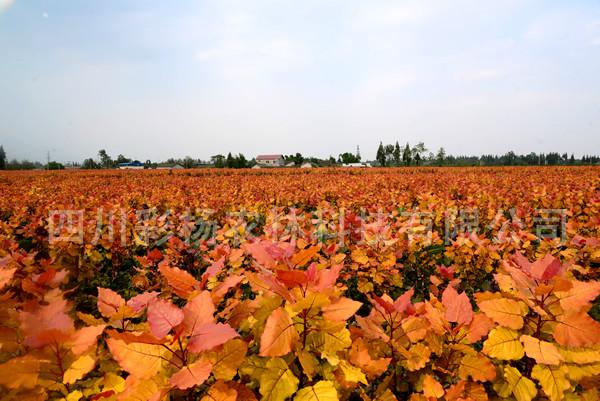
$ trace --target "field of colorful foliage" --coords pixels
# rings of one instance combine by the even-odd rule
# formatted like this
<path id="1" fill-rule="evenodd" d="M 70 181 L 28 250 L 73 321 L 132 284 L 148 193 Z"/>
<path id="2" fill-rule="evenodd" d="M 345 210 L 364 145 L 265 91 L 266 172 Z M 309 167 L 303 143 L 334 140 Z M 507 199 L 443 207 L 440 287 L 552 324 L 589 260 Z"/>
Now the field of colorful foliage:
<path id="1" fill-rule="evenodd" d="M 0 172 L 0 400 L 269 400 L 380 400 L 475 400 L 600 400 L 600 167 L 495 168 L 298 169 L 244 170 Z"/>

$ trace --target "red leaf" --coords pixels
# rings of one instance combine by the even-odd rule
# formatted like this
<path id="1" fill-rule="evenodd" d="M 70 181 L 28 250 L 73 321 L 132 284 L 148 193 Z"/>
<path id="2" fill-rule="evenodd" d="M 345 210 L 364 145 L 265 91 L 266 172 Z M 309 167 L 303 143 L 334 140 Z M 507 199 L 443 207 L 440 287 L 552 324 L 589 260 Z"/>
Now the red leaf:
<path id="1" fill-rule="evenodd" d="M 227 324 L 217 323 L 219 324 L 211 323 L 207 323 L 199 326 L 196 326 L 190 338 L 188 345 L 188 349 L 193 352 L 199 352 L 206 351 L 223 344 L 231 339 L 239 336 L 237 332 Z"/>
<path id="2" fill-rule="evenodd" d="M 183 321 L 184 317 L 184 313 L 176 306 L 169 302 L 159 299 L 157 299 L 149 305 L 147 315 L 151 331 L 153 335 L 160 339 L 166 336 L 169 332 Z"/>
<path id="3" fill-rule="evenodd" d="M 536 279 L 545 281 L 549 280 L 558 274 L 562 273 L 564 270 L 559 260 L 554 257 L 550 254 L 547 254 L 543 259 L 537 260 L 531 264 L 530 268 L 531 270 L 531 275 Z"/>
<path id="4" fill-rule="evenodd" d="M 135 296 L 127 301 L 127 305 L 132 308 L 133 312 L 139 313 L 148 306 L 151 302 L 155 300 L 159 294 L 158 292 L 146 292 Z"/>
<path id="5" fill-rule="evenodd" d="M 184 324 L 187 334 L 192 333 L 196 327 L 209 323 L 212 323 L 214 319 L 213 316 L 215 312 L 215 308 L 212 300 L 211 295 L 208 291 L 203 291 L 187 303 L 183 309 L 184 317 Z"/>
<path id="6" fill-rule="evenodd" d="M 56 341 L 61 342 L 66 341 L 74 330 L 74 326 L 73 321 L 67 313 L 68 308 L 65 300 L 61 299 L 57 299 L 46 305 L 36 305 L 28 310 L 22 312 L 20 316 L 22 329 L 25 335 L 25 344 L 32 347 L 40 347 Z"/>
<path id="7" fill-rule="evenodd" d="M 414 293 L 414 289 L 412 288 L 397 298 L 395 302 L 394 303 L 394 309 L 399 313 L 403 313 L 412 306 L 411 301 L 411 299 Z"/>

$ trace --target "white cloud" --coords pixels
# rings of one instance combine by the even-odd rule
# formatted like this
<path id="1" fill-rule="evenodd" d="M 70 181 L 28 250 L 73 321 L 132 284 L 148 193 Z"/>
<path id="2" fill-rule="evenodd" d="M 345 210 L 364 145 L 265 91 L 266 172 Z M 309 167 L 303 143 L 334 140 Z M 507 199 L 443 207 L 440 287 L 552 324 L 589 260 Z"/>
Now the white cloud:
<path id="1" fill-rule="evenodd" d="M 383 26 L 417 22 L 423 19 L 429 13 L 429 9 L 425 6 L 424 2 L 418 1 L 412 2 L 377 4 L 371 4 L 359 10 L 357 14 L 357 22 L 361 24 L 379 27 Z"/>
<path id="2" fill-rule="evenodd" d="M 456 72 L 454 76 L 456 80 L 461 81 L 491 81 L 500 79 L 505 77 L 510 74 L 510 69 L 505 66 L 490 66 L 492 67 L 470 68 Z"/>
<path id="3" fill-rule="evenodd" d="M 13 4 L 14 4 L 14 0 L 0 0 L 0 13 L 1 13 L 6 10 Z"/>
<path id="4" fill-rule="evenodd" d="M 409 73 L 391 73 L 387 74 L 373 74 L 365 80 L 359 89 L 358 93 L 358 97 L 364 100 L 371 101 L 376 100 L 381 97 L 401 92 L 415 82 L 415 77 Z"/>
<path id="5" fill-rule="evenodd" d="M 250 78 L 264 73 L 280 71 L 291 66 L 303 63 L 305 58 L 305 52 L 301 47 L 287 39 L 273 39 L 265 41 L 255 40 L 226 40 L 220 43 L 215 47 L 197 52 L 195 56 L 196 60 L 202 63 L 212 64 L 215 70 L 226 78 L 237 79 Z"/>

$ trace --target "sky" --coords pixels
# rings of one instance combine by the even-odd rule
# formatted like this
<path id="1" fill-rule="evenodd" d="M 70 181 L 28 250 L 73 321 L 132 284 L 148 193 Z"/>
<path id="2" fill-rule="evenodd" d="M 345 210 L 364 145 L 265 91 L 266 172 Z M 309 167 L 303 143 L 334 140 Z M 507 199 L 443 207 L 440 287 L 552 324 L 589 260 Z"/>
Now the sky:
<path id="1" fill-rule="evenodd" d="M 97 156 L 99 149 L 141 160 L 165 160 L 171 156 L 209 159 L 211 155 L 243 152 L 248 158 L 267 153 L 297 153 L 322 157 L 360 150 L 364 159 L 374 159 L 378 143 L 424 143 L 432 152 L 443 146 L 449 154 L 527 153 L 536 152 L 600 153 L 600 1 L 507 0 L 397 1 L 312 0 L 102 1 L 0 0 L 0 141 L 10 158 L 44 161 L 49 151 L 51 159 L 66 162 Z"/>

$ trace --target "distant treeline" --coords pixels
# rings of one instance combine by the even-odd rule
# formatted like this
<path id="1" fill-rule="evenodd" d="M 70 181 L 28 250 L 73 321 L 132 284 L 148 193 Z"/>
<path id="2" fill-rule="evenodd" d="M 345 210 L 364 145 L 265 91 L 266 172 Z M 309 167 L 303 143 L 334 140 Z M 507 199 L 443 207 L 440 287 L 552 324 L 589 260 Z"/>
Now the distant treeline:
<path id="1" fill-rule="evenodd" d="M 478 156 L 458 155 L 448 155 L 443 147 L 438 149 L 435 153 L 429 151 L 422 142 L 412 147 L 408 144 L 400 147 L 399 143 L 383 145 L 380 141 L 375 160 L 364 162 L 374 166 L 396 167 L 407 166 L 531 166 L 556 165 L 595 165 L 600 164 L 600 156 L 594 155 L 585 155 L 580 158 L 575 158 L 574 154 L 553 152 L 547 153 L 531 153 L 520 155 L 510 151 L 502 155 L 494 155 L 490 154 Z M 45 164 L 35 161 L 8 159 L 4 148 L 0 145 L 0 170 L 61 169 L 68 168 L 101 169 L 116 168 L 125 163 L 134 163 L 145 168 L 172 167 L 179 166 L 183 168 L 250 168 L 257 164 L 255 158 L 248 158 L 240 152 L 236 155 L 231 153 L 214 155 L 208 160 L 196 159 L 189 156 L 182 158 L 170 158 L 165 161 L 155 162 L 148 160 L 142 162 L 132 159 L 120 154 L 114 159 L 103 149 L 98 152 L 97 158 L 87 158 L 81 163 L 76 162 L 63 164 L 55 161 L 49 161 Z M 326 159 L 304 156 L 300 153 L 283 155 L 286 165 L 299 166 L 306 162 L 319 167 L 331 167 L 344 164 L 360 163 L 362 160 L 358 146 L 355 153 L 347 152 L 339 154 L 337 158 L 331 156 Z"/>

